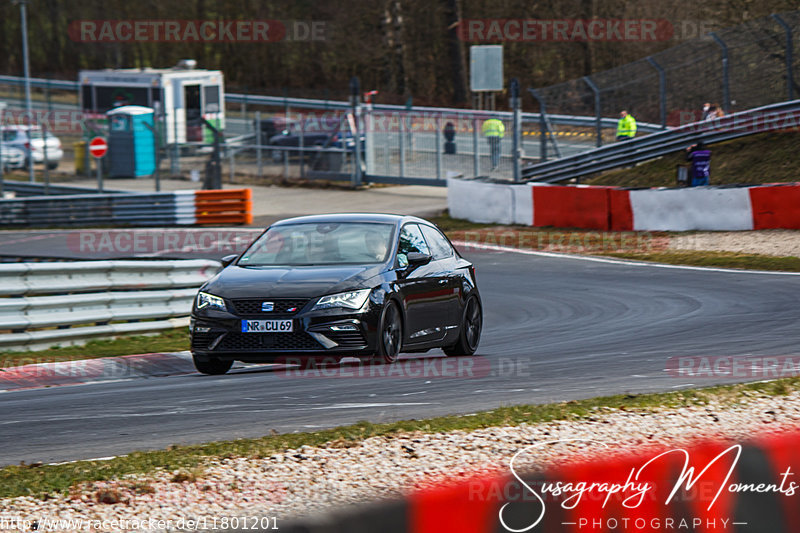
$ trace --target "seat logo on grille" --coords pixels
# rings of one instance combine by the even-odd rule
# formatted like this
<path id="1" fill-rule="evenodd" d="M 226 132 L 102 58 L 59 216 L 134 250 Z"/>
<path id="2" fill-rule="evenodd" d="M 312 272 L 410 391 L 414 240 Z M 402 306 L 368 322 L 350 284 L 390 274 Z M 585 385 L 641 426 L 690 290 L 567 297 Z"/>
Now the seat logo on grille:
<path id="1" fill-rule="evenodd" d="M 264 312 L 272 312 L 274 308 L 274 303 L 272 302 L 266 302 L 266 301 L 261 303 L 261 311 Z"/>

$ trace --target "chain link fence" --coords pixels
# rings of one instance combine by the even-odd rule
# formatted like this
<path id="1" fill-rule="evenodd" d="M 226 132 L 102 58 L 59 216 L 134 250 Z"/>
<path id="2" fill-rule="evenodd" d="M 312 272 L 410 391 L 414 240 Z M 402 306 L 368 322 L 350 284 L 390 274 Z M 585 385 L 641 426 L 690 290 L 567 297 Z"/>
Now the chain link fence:
<path id="1" fill-rule="evenodd" d="M 800 65 L 800 10 L 750 21 L 738 26 L 696 38 L 641 60 L 583 78 L 537 89 L 549 112 L 573 115 L 597 115 L 614 118 L 623 109 L 630 111 L 638 120 L 670 126 L 677 126 L 698 120 L 703 103 L 719 104 L 726 113 L 753 108 L 799 97 L 798 79 L 794 74 Z"/>

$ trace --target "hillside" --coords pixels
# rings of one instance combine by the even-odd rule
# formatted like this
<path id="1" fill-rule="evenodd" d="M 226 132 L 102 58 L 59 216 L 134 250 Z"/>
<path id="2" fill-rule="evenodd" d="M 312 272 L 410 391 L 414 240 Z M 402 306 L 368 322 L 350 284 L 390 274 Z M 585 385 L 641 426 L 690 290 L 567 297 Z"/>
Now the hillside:
<path id="1" fill-rule="evenodd" d="M 730 184 L 751 184 L 800 181 L 800 154 L 797 149 L 800 144 L 800 131 L 766 133 L 711 145 L 712 155 L 710 185 Z M 596 185 L 611 185 L 629 187 L 676 187 L 676 165 L 686 164 L 684 152 L 678 152 L 667 156 L 629 168 L 613 171 L 588 179 L 582 179 L 581 183 Z"/>

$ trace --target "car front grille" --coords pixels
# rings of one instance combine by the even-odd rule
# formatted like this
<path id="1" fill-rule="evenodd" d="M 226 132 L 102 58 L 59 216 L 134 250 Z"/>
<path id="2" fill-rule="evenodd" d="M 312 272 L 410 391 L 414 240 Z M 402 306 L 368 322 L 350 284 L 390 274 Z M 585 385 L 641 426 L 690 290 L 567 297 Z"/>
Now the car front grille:
<path id="1" fill-rule="evenodd" d="M 323 349 L 322 345 L 305 332 L 281 333 L 244 333 L 232 332 L 225 335 L 216 348 L 221 351 L 262 351 L 266 350 L 273 351 L 314 351 Z"/>
<path id="2" fill-rule="evenodd" d="M 279 315 L 293 315 L 298 312 L 308 303 L 309 299 L 283 298 L 260 298 L 256 299 L 233 299 L 232 301 L 235 313 L 240 316 L 246 316 L 263 318 L 268 316 Z M 271 302 L 273 305 L 273 310 L 268 312 L 261 309 L 264 302 Z"/>
<path id="3" fill-rule="evenodd" d="M 346 331 L 338 332 L 326 331 L 322 334 L 335 342 L 341 347 L 361 347 L 367 344 L 363 336 L 360 332 L 354 332 Z"/>
<path id="4" fill-rule="evenodd" d="M 215 333 L 208 332 L 204 333 L 193 332 L 191 338 L 191 347 L 194 349 L 207 349 L 212 340 L 221 334 L 219 332 Z"/>

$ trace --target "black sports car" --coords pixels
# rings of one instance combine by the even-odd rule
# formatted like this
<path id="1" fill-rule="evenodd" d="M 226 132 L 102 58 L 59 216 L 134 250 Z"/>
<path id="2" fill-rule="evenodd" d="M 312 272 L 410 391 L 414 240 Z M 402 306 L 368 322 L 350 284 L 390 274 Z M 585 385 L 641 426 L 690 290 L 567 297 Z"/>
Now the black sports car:
<path id="1" fill-rule="evenodd" d="M 472 355 L 478 346 L 482 325 L 482 306 L 472 264 L 461 257 L 444 235 L 432 224 L 417 217 L 380 214 L 336 214 L 292 218 L 272 224 L 242 255 L 223 258 L 224 269 L 201 288 L 193 306 L 191 325 L 191 348 L 197 370 L 207 374 L 224 374 L 235 360 L 250 362 L 295 361 L 307 367 L 322 359 L 337 360 L 349 355 L 376 363 L 393 363 L 401 352 L 423 352 L 439 346 L 449 355 Z"/>

